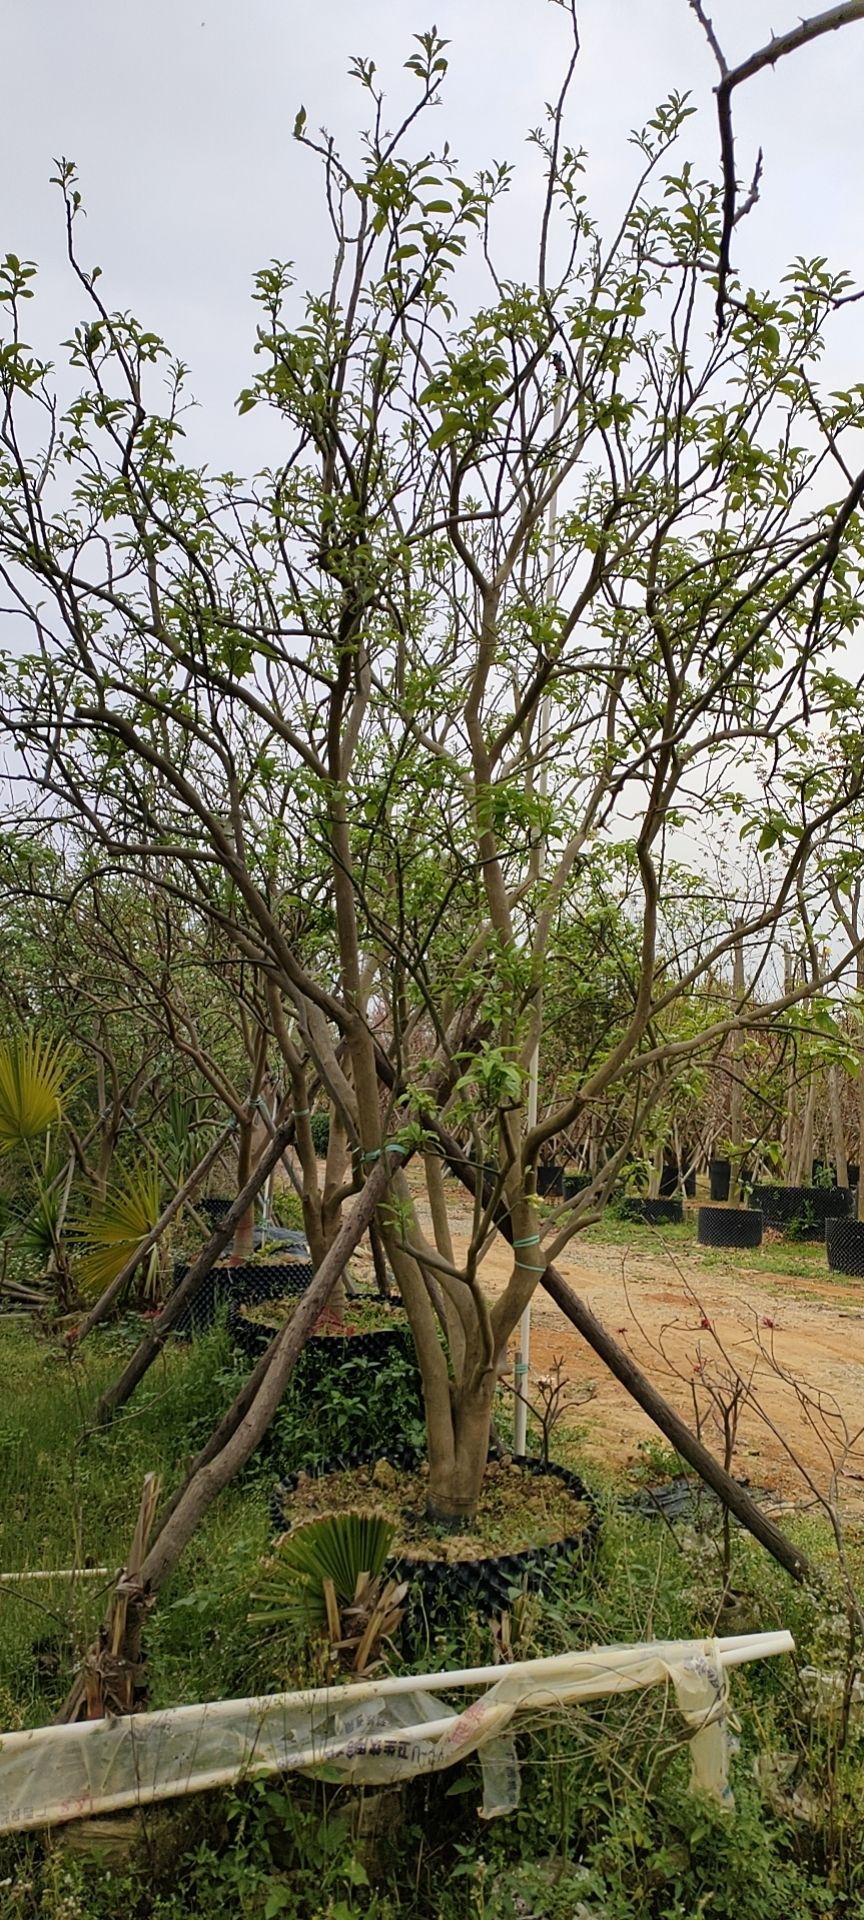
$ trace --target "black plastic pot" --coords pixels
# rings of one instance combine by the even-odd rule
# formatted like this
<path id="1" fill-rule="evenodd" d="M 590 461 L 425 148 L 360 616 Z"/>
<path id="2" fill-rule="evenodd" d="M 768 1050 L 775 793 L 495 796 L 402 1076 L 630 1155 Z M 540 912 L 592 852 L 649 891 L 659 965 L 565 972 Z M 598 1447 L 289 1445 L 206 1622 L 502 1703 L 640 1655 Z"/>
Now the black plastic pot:
<path id="1" fill-rule="evenodd" d="M 564 1174 L 561 1165 L 551 1164 L 537 1167 L 537 1193 L 541 1196 L 559 1196 L 563 1194 L 564 1188 Z"/>
<path id="2" fill-rule="evenodd" d="M 647 1198 L 629 1198 L 621 1201 L 618 1211 L 622 1219 L 643 1221 L 650 1224 L 659 1225 L 680 1224 L 683 1220 L 683 1202 L 679 1199 Z"/>
<path id="3" fill-rule="evenodd" d="M 709 1163 L 710 1197 L 712 1202 L 723 1202 L 728 1200 L 730 1187 L 731 1173 L 731 1162 L 727 1159 L 711 1159 Z"/>
<path id="4" fill-rule="evenodd" d="M 544 1592 L 562 1562 L 575 1558 L 585 1561 L 594 1550 L 600 1530 L 600 1515 L 595 1499 L 577 1475 L 563 1467 L 530 1459 L 518 1462 L 523 1471 L 534 1476 L 547 1474 L 564 1482 L 576 1498 L 588 1507 L 588 1518 L 581 1531 L 545 1546 L 468 1561 L 430 1561 L 403 1554 L 389 1563 L 392 1574 L 409 1581 L 419 1604 L 420 1627 L 431 1615 L 464 1601 L 493 1616 L 509 1609 L 515 1591 Z M 275 1526 L 281 1531 L 291 1522 L 289 1498 L 299 1476 L 292 1475 L 274 1489 L 270 1508 Z M 309 1470 L 318 1478 L 333 1472 L 369 1465 L 383 1456 L 366 1454 L 331 1461 Z M 398 1469 L 413 1471 L 421 1455 L 388 1453 L 386 1460 Z"/>
<path id="5" fill-rule="evenodd" d="M 209 1196 L 193 1202 L 197 1212 L 207 1219 L 212 1227 L 218 1224 L 226 1217 L 233 1204 L 232 1198 L 221 1196 Z"/>
<path id="6" fill-rule="evenodd" d="M 833 1187 L 837 1186 L 836 1164 L 822 1161 L 814 1161 L 813 1166 L 814 1181 L 823 1179 L 826 1173 L 830 1178 Z M 849 1188 L 855 1188 L 859 1183 L 860 1168 L 857 1163 L 847 1162 L 847 1183 Z"/>
<path id="7" fill-rule="evenodd" d="M 825 1241 L 828 1266 L 832 1272 L 857 1278 L 864 1278 L 864 1223 L 848 1218 L 834 1218 L 827 1221 L 825 1227 Z"/>
<path id="8" fill-rule="evenodd" d="M 678 1194 L 682 1181 L 681 1165 L 676 1159 L 665 1163 L 660 1183 L 660 1197 L 672 1197 Z M 685 1196 L 691 1198 L 695 1197 L 696 1187 L 696 1172 L 692 1170 L 682 1177 Z"/>
<path id="9" fill-rule="evenodd" d="M 790 1232 L 798 1240 L 822 1240 L 826 1221 L 837 1218 L 847 1218 L 851 1211 L 852 1195 L 850 1188 L 789 1187 L 766 1185 L 753 1187 L 747 1205 L 762 1212 L 764 1227 Z"/>
<path id="10" fill-rule="evenodd" d="M 647 1519 L 662 1518 L 668 1522 L 695 1518 L 702 1509 L 721 1511 L 721 1504 L 716 1492 L 694 1476 L 681 1476 L 673 1480 L 661 1483 L 620 1499 L 619 1504 L 625 1511 L 634 1512 Z M 760 1497 L 747 1478 L 736 1478 L 735 1484 L 756 1498 Z"/>
<path id="11" fill-rule="evenodd" d="M 333 1370 L 344 1371 L 345 1365 L 353 1359 L 373 1360 L 384 1366 L 393 1354 L 401 1352 L 416 1365 L 416 1353 L 410 1328 L 407 1323 L 365 1332 L 311 1336 L 302 1351 L 304 1377 L 310 1384 Z M 236 1344 L 248 1359 L 256 1361 L 269 1345 L 274 1331 L 245 1319 L 236 1303 L 232 1308 L 229 1319 L 229 1330 Z"/>
<path id="12" fill-rule="evenodd" d="M 201 1334 L 209 1329 L 223 1306 L 232 1307 L 237 1304 L 253 1304 L 284 1296 L 303 1294 L 313 1277 L 312 1261 L 296 1259 L 284 1264 L 249 1263 L 228 1267 L 214 1267 L 204 1280 L 198 1292 L 185 1305 L 176 1324 L 175 1332 L 186 1337 Z M 175 1268 L 175 1286 L 183 1279 L 189 1268 L 184 1265 Z"/>
<path id="13" fill-rule="evenodd" d="M 711 1247 L 754 1248 L 761 1244 L 763 1227 L 762 1213 L 748 1208 L 732 1208 L 716 1205 L 699 1207 L 697 1221 L 697 1239 L 700 1244 Z"/>

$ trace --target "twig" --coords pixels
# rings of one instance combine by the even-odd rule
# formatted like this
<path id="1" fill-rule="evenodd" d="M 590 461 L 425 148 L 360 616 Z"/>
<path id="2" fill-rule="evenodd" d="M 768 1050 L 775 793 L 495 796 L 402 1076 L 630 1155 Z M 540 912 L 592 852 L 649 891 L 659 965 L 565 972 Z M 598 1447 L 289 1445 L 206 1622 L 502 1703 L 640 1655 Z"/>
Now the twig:
<path id="1" fill-rule="evenodd" d="M 710 18 L 706 14 L 701 0 L 689 0 L 690 7 L 700 22 L 718 67 L 720 79 L 715 90 L 720 138 L 723 181 L 723 205 L 716 304 L 718 330 L 722 328 L 727 301 L 727 288 L 731 265 L 731 240 L 736 225 L 757 200 L 762 167 L 761 149 L 749 193 L 740 209 L 737 203 L 732 105 L 734 89 L 761 71 L 826 33 L 835 31 L 864 18 L 864 0 L 844 0 L 779 35 L 773 35 L 768 43 L 733 68 L 729 68 Z"/>

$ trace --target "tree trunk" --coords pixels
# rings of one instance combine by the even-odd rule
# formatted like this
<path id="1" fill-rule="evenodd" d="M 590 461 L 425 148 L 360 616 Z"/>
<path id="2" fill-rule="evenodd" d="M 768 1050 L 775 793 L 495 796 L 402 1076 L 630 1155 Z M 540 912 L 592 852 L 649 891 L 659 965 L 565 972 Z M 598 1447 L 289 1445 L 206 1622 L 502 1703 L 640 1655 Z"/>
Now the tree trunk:
<path id="1" fill-rule="evenodd" d="M 140 1585 L 149 1595 L 155 1592 L 176 1566 L 188 1542 L 211 1503 L 244 1466 L 265 1433 L 277 1409 L 296 1360 L 385 1191 L 394 1170 L 394 1162 L 405 1150 L 391 1142 L 379 1159 L 307 1291 L 272 1344 L 263 1369 L 256 1369 L 259 1383 L 251 1401 L 245 1386 L 235 1404 L 243 1403 L 243 1412 L 221 1449 L 190 1474 L 179 1498 L 173 1502 L 140 1569 Z M 222 1425 L 230 1426 L 230 1410 Z"/>
<path id="2" fill-rule="evenodd" d="M 730 1065 L 731 1079 L 730 1102 L 730 1174 L 728 1200 L 731 1207 L 738 1206 L 741 1180 L 741 1149 L 743 1145 L 743 1119 L 744 1113 L 741 1033 L 740 1028 L 734 1031 L 730 1039 Z M 737 1011 L 741 1008 L 745 991 L 744 952 L 740 929 L 740 922 L 736 922 L 733 968 L 733 997 Z"/>
<path id="3" fill-rule="evenodd" d="M 809 1081 L 801 1125 L 800 1142 L 796 1166 L 792 1184 L 796 1186 L 808 1186 L 812 1185 L 813 1159 L 813 1123 L 818 1081 L 817 1075 L 812 1073 Z"/>
<path id="4" fill-rule="evenodd" d="M 369 1239 L 373 1262 L 377 1291 L 381 1299 L 389 1300 L 392 1296 L 392 1285 L 380 1232 L 377 1222 L 373 1217 L 369 1226 Z"/>
<path id="5" fill-rule="evenodd" d="M 348 1145 L 344 1124 L 334 1108 L 331 1112 L 321 1211 L 322 1259 L 334 1243 L 339 1230 L 345 1186 L 350 1177 Z M 344 1276 L 340 1276 L 331 1294 L 330 1307 L 334 1316 L 343 1321 L 347 1303 L 347 1290 Z"/>
<path id="6" fill-rule="evenodd" d="M 496 1381 L 494 1372 L 483 1380 L 479 1387 L 458 1389 L 454 1395 L 452 1452 L 446 1456 L 430 1445 L 427 1513 L 430 1520 L 456 1531 L 470 1522 L 476 1512 L 488 1457 L 493 1400 Z"/>
<path id="7" fill-rule="evenodd" d="M 793 1185 L 795 1178 L 796 1140 L 795 1110 L 796 1104 L 796 1065 L 795 1042 L 789 1043 L 789 1056 L 786 1071 L 786 1088 L 783 1148 L 783 1177 L 786 1185 Z M 784 950 L 784 993 L 789 994 L 794 990 L 796 983 L 795 959 L 787 946 Z"/>
<path id="8" fill-rule="evenodd" d="M 238 1217 L 234 1232 L 232 1248 L 232 1260 L 239 1264 L 246 1263 L 254 1251 L 255 1199 L 254 1195 L 252 1201 Z M 253 1119 L 242 1124 L 239 1131 L 237 1184 L 239 1193 L 248 1186 L 252 1163 Z"/>
<path id="9" fill-rule="evenodd" d="M 858 1160 L 859 1174 L 857 1216 L 859 1223 L 864 1223 L 864 1044 L 859 1053 L 858 1098 Z M 859 1019 L 864 1020 L 864 952 L 858 952 L 856 968 L 856 985 L 859 998 Z"/>
<path id="10" fill-rule="evenodd" d="M 839 1067 L 831 1067 L 828 1073 L 831 1124 L 835 1171 L 838 1188 L 845 1189 L 849 1186 L 848 1166 L 843 1119 Z"/>

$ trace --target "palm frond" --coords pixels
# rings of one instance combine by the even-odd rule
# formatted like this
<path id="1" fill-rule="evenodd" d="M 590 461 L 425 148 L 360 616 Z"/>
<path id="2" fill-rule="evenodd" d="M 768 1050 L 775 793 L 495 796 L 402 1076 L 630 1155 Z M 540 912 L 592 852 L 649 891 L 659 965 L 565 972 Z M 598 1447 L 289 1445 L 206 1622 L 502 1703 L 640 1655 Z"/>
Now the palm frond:
<path id="1" fill-rule="evenodd" d="M 54 1189 L 49 1189 L 38 1197 L 36 1203 L 23 1222 L 18 1222 L 17 1245 L 22 1251 L 36 1260 L 43 1268 L 49 1266 L 54 1259 L 59 1237 L 60 1194 Z"/>
<path id="2" fill-rule="evenodd" d="M 328 1624 L 327 1585 L 331 1585 L 342 1607 L 352 1604 L 365 1577 L 372 1581 L 382 1572 L 394 1537 L 395 1527 L 382 1513 L 349 1511 L 322 1517 L 294 1528 L 277 1543 L 276 1552 L 266 1564 L 255 1599 L 256 1611 L 250 1615 L 251 1622 L 273 1628 L 288 1626 L 306 1632 L 326 1629 Z"/>
<path id="3" fill-rule="evenodd" d="M 73 1062 L 71 1051 L 63 1041 L 55 1041 L 31 1031 L 0 1042 L 0 1153 L 7 1153 L 15 1147 L 45 1134 L 61 1119 Z"/>
<path id="4" fill-rule="evenodd" d="M 106 1195 L 71 1232 L 82 1250 L 76 1263 L 78 1277 L 85 1288 L 104 1289 L 121 1273 L 141 1243 L 155 1226 L 161 1211 L 161 1180 L 155 1160 L 145 1160 L 136 1164 L 125 1177 L 117 1180 L 109 1189 Z M 144 1290 L 149 1291 L 159 1268 L 159 1251 L 154 1247 L 150 1250 Z"/>

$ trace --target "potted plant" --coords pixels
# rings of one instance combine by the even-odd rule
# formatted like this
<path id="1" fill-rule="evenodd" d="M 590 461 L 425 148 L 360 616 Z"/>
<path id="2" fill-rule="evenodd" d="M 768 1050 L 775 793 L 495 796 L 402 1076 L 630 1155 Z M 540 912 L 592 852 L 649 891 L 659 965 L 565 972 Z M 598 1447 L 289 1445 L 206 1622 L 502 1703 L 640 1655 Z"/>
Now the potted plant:
<path id="1" fill-rule="evenodd" d="M 733 1207 L 727 1204 L 700 1205 L 697 1216 L 697 1238 L 700 1245 L 719 1248 L 755 1248 L 761 1245 L 763 1227 L 763 1217 L 760 1211 L 746 1207 Z"/>

